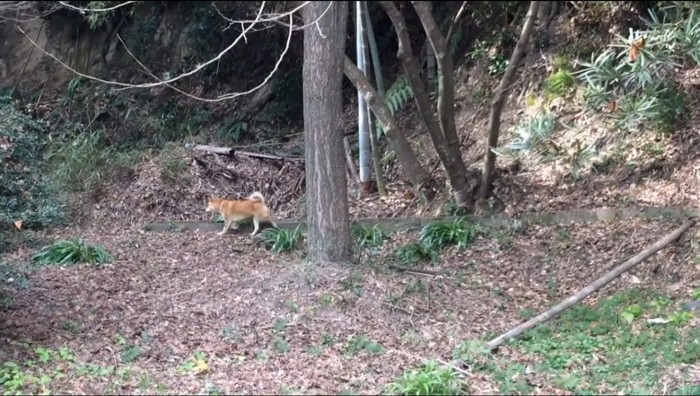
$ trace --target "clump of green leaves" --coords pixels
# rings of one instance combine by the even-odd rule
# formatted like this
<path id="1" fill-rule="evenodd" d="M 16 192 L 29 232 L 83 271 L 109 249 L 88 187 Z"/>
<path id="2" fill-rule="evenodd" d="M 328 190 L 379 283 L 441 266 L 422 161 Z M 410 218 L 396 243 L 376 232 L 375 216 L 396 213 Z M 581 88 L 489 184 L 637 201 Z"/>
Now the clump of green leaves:
<path id="1" fill-rule="evenodd" d="M 32 256 L 32 261 L 40 264 L 57 265 L 85 263 L 90 264 L 106 264 L 112 262 L 112 256 L 104 247 L 97 245 L 91 245 L 79 238 L 74 238 L 66 240 L 62 240 L 43 248 Z"/>
<path id="2" fill-rule="evenodd" d="M 564 55 L 557 55 L 553 60 L 554 71 L 550 75 L 545 82 L 545 92 L 548 97 L 562 97 L 568 95 L 572 90 L 576 82 L 573 65 L 570 59 Z"/>
<path id="3" fill-rule="evenodd" d="M 399 378 L 385 389 L 384 394 L 403 395 L 464 395 L 468 394 L 468 388 L 466 382 L 458 377 L 450 366 L 440 366 L 432 359 L 420 369 L 415 369 L 405 373 Z"/>
<path id="4" fill-rule="evenodd" d="M 522 121 L 517 124 L 513 132 L 514 138 L 507 147 L 511 152 L 519 154 L 522 153 L 536 152 L 542 157 L 550 157 L 553 153 L 550 151 L 552 146 L 548 144 L 552 139 L 556 129 L 556 118 L 554 114 L 547 112 L 539 112 L 532 119 Z"/>
<path id="5" fill-rule="evenodd" d="M 357 244 L 360 248 L 375 248 L 381 246 L 385 240 L 389 239 L 389 235 L 381 229 L 377 224 L 372 227 L 363 226 L 359 225 L 352 228 L 352 233 L 356 240 Z"/>
<path id="6" fill-rule="evenodd" d="M 406 75 L 401 75 L 396 80 L 388 89 L 385 95 L 385 101 L 388 108 L 392 115 L 396 115 L 403 107 L 413 99 L 414 95 L 410 84 Z M 377 123 L 376 128 L 377 137 L 379 138 L 384 133 L 380 123 Z"/>
<path id="7" fill-rule="evenodd" d="M 686 16 L 678 11 L 678 5 L 673 5 L 662 10 L 662 17 L 656 11 L 650 10 L 650 20 L 646 21 L 649 30 L 639 31 L 630 30 L 627 37 L 621 36 L 599 55 L 593 54 L 589 62 L 578 62 L 584 67 L 577 73 L 587 86 L 585 98 L 589 109 L 600 110 L 614 103 L 612 115 L 616 125 L 621 131 L 635 131 L 650 127 L 656 127 L 666 132 L 672 130 L 688 107 L 682 92 L 672 78 L 675 69 L 680 68 L 690 60 L 696 63 L 700 60 L 700 52 L 697 48 L 697 40 L 700 36 L 700 16 L 695 5 Z"/>
<path id="8" fill-rule="evenodd" d="M 394 252 L 396 259 L 405 264 L 411 265 L 424 260 L 429 260 L 433 263 L 435 263 L 439 260 L 439 256 L 436 251 L 418 243 L 408 243 L 410 244 L 403 245 L 397 248 Z"/>
<path id="9" fill-rule="evenodd" d="M 268 246 L 270 250 L 276 253 L 286 252 L 296 250 L 299 246 L 303 239 L 305 234 L 300 226 L 298 226 L 293 230 L 281 228 L 269 228 L 264 230 L 259 234 L 262 241 Z"/>
<path id="10" fill-rule="evenodd" d="M 353 355 L 359 353 L 360 351 L 364 351 L 371 355 L 380 355 L 384 353 L 384 347 L 379 343 L 372 341 L 362 334 L 351 337 L 346 348 L 346 353 Z"/>
<path id="11" fill-rule="evenodd" d="M 450 221 L 439 221 L 426 225 L 420 232 L 419 236 L 421 244 L 427 248 L 433 250 L 438 250 L 450 244 L 455 244 L 460 248 L 464 248 L 477 238 L 478 233 L 476 226 L 469 220 L 465 217 L 458 217 Z"/>

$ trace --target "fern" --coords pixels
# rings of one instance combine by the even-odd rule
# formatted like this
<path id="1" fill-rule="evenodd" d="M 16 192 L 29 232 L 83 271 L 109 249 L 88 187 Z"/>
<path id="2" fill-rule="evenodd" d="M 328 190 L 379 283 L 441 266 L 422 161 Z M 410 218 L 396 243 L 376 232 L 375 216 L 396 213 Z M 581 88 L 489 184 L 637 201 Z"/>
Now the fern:
<path id="1" fill-rule="evenodd" d="M 397 79 L 387 91 L 385 97 L 385 102 L 392 116 L 394 116 L 414 97 L 412 89 L 406 75 L 400 75 Z M 380 124 L 378 122 L 376 129 L 377 137 L 380 138 L 384 132 Z"/>

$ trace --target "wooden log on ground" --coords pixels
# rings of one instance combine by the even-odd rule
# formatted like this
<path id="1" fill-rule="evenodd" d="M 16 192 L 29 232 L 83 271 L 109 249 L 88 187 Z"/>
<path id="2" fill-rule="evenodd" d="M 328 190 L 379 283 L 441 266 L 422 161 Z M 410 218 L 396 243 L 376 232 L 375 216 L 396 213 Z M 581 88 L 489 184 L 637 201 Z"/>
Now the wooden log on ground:
<path id="1" fill-rule="evenodd" d="M 257 153 L 237 150 L 233 148 L 212 146 L 210 145 L 196 145 L 192 149 L 222 155 L 231 156 L 236 155 L 276 161 L 281 161 L 304 162 L 304 157 L 279 156 L 268 154 Z"/>
<path id="2" fill-rule="evenodd" d="M 531 329 L 549 320 L 554 318 L 566 310 L 584 299 L 596 291 L 600 289 L 625 272 L 631 269 L 669 244 L 678 238 L 696 223 L 696 219 L 691 219 L 684 222 L 681 226 L 665 236 L 652 245 L 609 272 L 570 297 L 546 311 L 499 336 L 488 342 L 488 346 L 491 350 L 495 350 L 508 340 L 519 336 L 526 331 Z"/>
<path id="3" fill-rule="evenodd" d="M 195 147 L 194 145 L 194 150 L 204 151 L 206 152 L 229 156 L 233 154 L 234 148 L 219 147 L 207 145 L 196 145 Z"/>

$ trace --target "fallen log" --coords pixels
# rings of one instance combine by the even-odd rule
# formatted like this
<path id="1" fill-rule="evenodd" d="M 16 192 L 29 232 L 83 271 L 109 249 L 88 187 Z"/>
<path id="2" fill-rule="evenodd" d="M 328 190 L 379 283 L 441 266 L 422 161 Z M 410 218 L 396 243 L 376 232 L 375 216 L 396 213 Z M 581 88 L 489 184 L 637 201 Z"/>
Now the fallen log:
<path id="1" fill-rule="evenodd" d="M 225 155 L 229 156 L 233 154 L 234 150 L 233 148 L 220 147 L 205 145 L 197 145 L 192 149 L 196 150 L 223 155 Z"/>
<path id="2" fill-rule="evenodd" d="M 490 350 L 496 350 L 507 341 L 511 339 L 519 336 L 526 331 L 531 329 L 547 321 L 556 317 L 563 312 L 603 287 L 622 274 L 631 269 L 671 243 L 679 237 L 696 223 L 696 219 L 689 219 L 683 223 L 680 227 L 671 232 L 655 243 L 598 279 L 570 297 L 544 312 L 497 337 L 487 343 Z"/>
<path id="3" fill-rule="evenodd" d="M 235 155 L 244 156 L 252 158 L 264 159 L 278 161 L 284 161 L 303 162 L 305 158 L 301 157 L 280 156 L 267 154 L 249 152 L 245 151 L 240 151 L 233 148 L 212 146 L 208 145 L 196 145 L 192 149 L 222 155 L 231 156 Z"/>

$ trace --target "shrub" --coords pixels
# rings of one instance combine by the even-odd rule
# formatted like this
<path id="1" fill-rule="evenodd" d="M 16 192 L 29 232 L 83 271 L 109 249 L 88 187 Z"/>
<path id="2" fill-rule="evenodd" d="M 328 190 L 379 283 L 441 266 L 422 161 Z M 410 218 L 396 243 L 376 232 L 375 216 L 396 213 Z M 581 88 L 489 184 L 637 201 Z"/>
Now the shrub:
<path id="1" fill-rule="evenodd" d="M 377 225 L 371 227 L 361 226 L 357 226 L 352 228 L 352 233 L 356 240 L 359 247 L 362 248 L 375 248 L 381 246 L 385 240 L 386 240 L 390 237 Z"/>
<path id="2" fill-rule="evenodd" d="M 304 233 L 300 225 L 293 230 L 278 228 L 269 228 L 264 230 L 259 234 L 263 242 L 274 252 L 278 253 L 296 250 L 304 237 Z"/>
<path id="3" fill-rule="evenodd" d="M 474 224 L 465 217 L 458 217 L 451 221 L 438 221 L 427 225 L 420 231 L 420 241 L 427 249 L 436 250 L 442 248 L 450 244 L 456 244 L 459 248 L 464 248 L 476 238 L 477 234 L 477 230 Z"/>
<path id="4" fill-rule="evenodd" d="M 420 244 L 414 243 L 411 243 L 398 247 L 394 252 L 396 259 L 405 264 L 411 265 L 424 260 L 429 260 L 433 263 L 438 262 L 439 256 L 437 252 Z"/>
<path id="5" fill-rule="evenodd" d="M 448 366 L 438 366 L 436 362 L 431 360 L 423 368 L 406 372 L 399 378 L 385 389 L 385 394 L 402 395 L 464 395 L 468 394 L 466 383 L 461 379 L 455 375 L 454 370 Z"/>
<path id="6" fill-rule="evenodd" d="M 64 221 L 63 207 L 43 170 L 40 150 L 43 140 L 44 130 L 42 125 L 14 107 L 9 96 L 0 96 L 0 161 L 0 233 L 8 232 L 15 221 L 21 221 L 22 228 L 39 228 L 57 224 Z M 0 235 L 0 240 L 7 241 L 7 237 Z"/>
<path id="7" fill-rule="evenodd" d="M 41 264 L 52 264 L 56 265 L 86 263 L 89 264 L 106 264 L 112 262 L 112 257 L 108 251 L 103 247 L 98 245 L 94 246 L 86 243 L 84 240 L 77 238 L 66 240 L 61 240 L 43 248 L 32 256 L 32 261 Z"/>
<path id="8" fill-rule="evenodd" d="M 138 161 L 136 155 L 137 151 L 120 151 L 108 146 L 103 131 L 92 132 L 82 131 L 75 132 L 60 138 L 56 138 L 47 148 L 46 161 L 53 180 L 59 187 L 67 192 L 78 192 L 89 191 L 98 186 L 116 169 L 123 166 L 127 167 Z"/>

